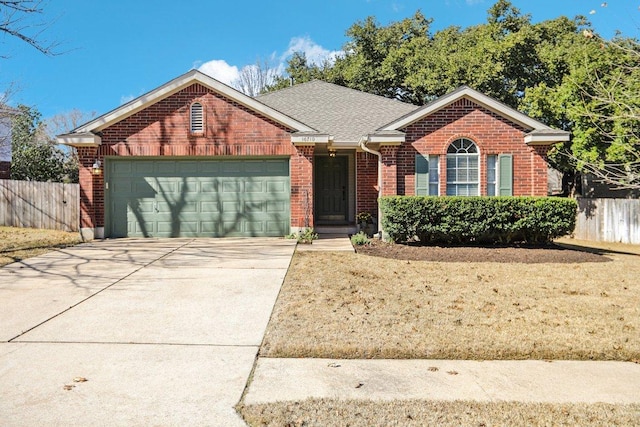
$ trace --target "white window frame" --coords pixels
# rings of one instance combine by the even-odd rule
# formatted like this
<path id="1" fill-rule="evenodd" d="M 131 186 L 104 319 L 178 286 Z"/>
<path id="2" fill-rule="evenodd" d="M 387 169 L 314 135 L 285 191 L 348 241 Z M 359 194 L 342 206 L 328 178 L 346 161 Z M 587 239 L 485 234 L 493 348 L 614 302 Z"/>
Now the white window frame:
<path id="1" fill-rule="evenodd" d="M 468 138 L 459 138 L 451 142 L 447 150 L 446 159 L 446 194 L 449 196 L 480 196 L 480 153 L 476 143 Z M 450 159 L 455 162 L 456 180 L 450 180 Z M 467 180 L 458 180 L 460 170 L 466 170 Z M 477 177 L 475 180 L 470 180 L 467 175 L 475 170 Z M 459 167 L 459 164 L 464 158 L 468 163 L 463 167 Z M 469 167 L 469 162 L 475 160 L 475 167 Z M 462 188 L 466 188 L 468 194 L 460 194 Z M 473 194 L 469 191 L 473 186 L 475 190 Z"/>

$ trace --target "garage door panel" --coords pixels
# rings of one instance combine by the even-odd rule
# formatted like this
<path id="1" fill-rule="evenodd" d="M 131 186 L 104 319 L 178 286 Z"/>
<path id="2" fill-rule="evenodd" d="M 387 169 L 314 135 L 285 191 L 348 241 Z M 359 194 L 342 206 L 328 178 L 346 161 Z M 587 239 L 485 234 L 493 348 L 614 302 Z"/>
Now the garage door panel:
<path id="1" fill-rule="evenodd" d="M 242 184 L 241 182 L 235 181 L 224 181 L 222 182 L 221 191 L 224 193 L 230 193 L 237 194 L 243 191 Z"/>
<path id="2" fill-rule="evenodd" d="M 245 193 L 263 193 L 265 188 L 265 183 L 262 181 L 250 181 L 245 183 L 244 190 Z"/>
<path id="3" fill-rule="evenodd" d="M 133 176 L 154 176 L 154 161 L 137 161 L 132 163 L 133 167 L 133 171 L 132 172 Z"/>
<path id="4" fill-rule="evenodd" d="M 249 202 L 245 202 L 244 205 L 244 212 L 248 214 L 255 213 L 259 213 L 266 212 L 266 203 L 264 202 L 251 201 Z"/>
<path id="5" fill-rule="evenodd" d="M 108 213 L 109 235 L 114 237 L 135 236 L 173 237 L 182 236 L 281 236 L 289 232 L 290 214 L 289 166 L 287 159 L 255 160 L 222 160 L 160 159 L 150 160 L 128 159 L 108 159 L 107 166 L 109 187 L 108 198 Z"/>
<path id="6" fill-rule="evenodd" d="M 226 161 L 221 163 L 222 167 L 221 173 L 222 171 L 223 176 L 241 176 L 243 169 L 243 161 Z"/>
<path id="7" fill-rule="evenodd" d="M 196 170 L 205 176 L 218 175 L 221 169 L 220 161 L 202 161 L 197 163 L 197 168 L 193 170 L 186 170 L 192 172 Z"/>
<path id="8" fill-rule="evenodd" d="M 266 166 L 264 161 L 247 161 L 245 162 L 244 163 L 244 171 L 248 173 L 248 174 L 255 175 L 266 172 Z"/>
<path id="9" fill-rule="evenodd" d="M 286 185 L 287 183 L 280 181 L 267 181 L 266 185 L 266 189 L 267 193 L 273 194 L 277 194 L 279 193 L 283 194 L 287 192 Z"/>
<path id="10" fill-rule="evenodd" d="M 266 160 L 265 163 L 265 168 L 268 173 L 284 177 L 289 175 L 288 164 L 280 161 L 272 160 L 274 161 Z"/>
<path id="11" fill-rule="evenodd" d="M 155 187 L 144 179 L 136 179 L 130 182 L 130 190 L 127 194 L 134 195 L 139 198 L 155 198 L 157 194 L 157 191 Z"/>
<path id="12" fill-rule="evenodd" d="M 219 183 L 217 179 L 211 179 L 213 180 L 207 179 L 209 180 L 205 180 L 200 183 L 200 189 L 202 193 L 215 193 L 219 192 Z"/>
<path id="13" fill-rule="evenodd" d="M 220 212 L 220 204 L 217 202 L 200 202 L 200 212 L 204 214 L 211 213 L 216 213 Z"/>
<path id="14" fill-rule="evenodd" d="M 209 235 L 212 236 L 216 237 L 220 234 L 219 231 L 219 222 L 217 221 L 201 221 L 201 234 L 205 236 Z"/>
<path id="15" fill-rule="evenodd" d="M 286 202 L 282 201 L 278 202 L 279 201 L 268 201 L 266 204 L 266 212 L 269 213 L 277 213 L 284 214 L 288 212 L 288 205 Z"/>
<path id="16" fill-rule="evenodd" d="M 243 231 L 250 233 L 254 236 L 263 235 L 265 232 L 265 226 L 264 222 L 260 221 L 246 221 L 245 223 L 244 221 L 245 230 Z"/>
<path id="17" fill-rule="evenodd" d="M 265 232 L 268 234 L 273 234 L 280 233 L 281 230 L 288 226 L 288 220 L 283 220 L 279 221 L 266 221 L 266 228 Z"/>
<path id="18" fill-rule="evenodd" d="M 175 176 L 176 172 L 177 162 L 165 162 L 159 161 L 155 163 L 155 167 L 154 172 L 155 170 L 154 176 Z"/>
<path id="19" fill-rule="evenodd" d="M 238 201 L 224 201 L 226 202 L 222 202 L 222 211 L 226 215 L 235 215 L 242 212 L 241 207 L 241 203 Z"/>

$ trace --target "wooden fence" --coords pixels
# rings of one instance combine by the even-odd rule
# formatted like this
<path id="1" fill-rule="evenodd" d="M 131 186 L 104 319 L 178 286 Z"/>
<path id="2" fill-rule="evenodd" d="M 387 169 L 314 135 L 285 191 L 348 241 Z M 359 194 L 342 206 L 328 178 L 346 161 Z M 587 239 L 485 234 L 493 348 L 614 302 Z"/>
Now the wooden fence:
<path id="1" fill-rule="evenodd" d="M 39 228 L 69 231 L 79 231 L 79 184 L 70 184 L 39 182 L 7 180 L 0 180 L 0 225 L 6 226 Z"/>
<path id="2" fill-rule="evenodd" d="M 578 198 L 578 211 L 576 227 L 574 234 L 577 239 L 634 244 L 640 244 L 640 199 L 600 199 Z"/>

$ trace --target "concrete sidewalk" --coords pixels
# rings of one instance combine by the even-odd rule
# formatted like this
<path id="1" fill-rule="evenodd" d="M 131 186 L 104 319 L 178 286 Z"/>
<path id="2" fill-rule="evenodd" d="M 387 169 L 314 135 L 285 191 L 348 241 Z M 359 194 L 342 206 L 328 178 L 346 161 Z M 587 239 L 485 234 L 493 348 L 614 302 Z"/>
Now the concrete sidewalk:
<path id="1" fill-rule="evenodd" d="M 298 244 L 296 251 L 336 251 L 355 252 L 348 235 L 344 234 L 319 234 L 318 239 L 314 240 L 312 244 Z"/>
<path id="2" fill-rule="evenodd" d="M 406 400 L 413 399 L 436 400 L 509 401 L 563 403 L 594 403 L 598 402 L 618 404 L 640 403 L 640 365 L 628 362 L 556 361 L 467 361 L 445 360 L 347 360 L 325 359 L 282 359 L 260 358 L 254 371 L 253 378 L 243 403 L 252 404 L 280 401 L 296 401 L 311 398 L 361 399 L 376 400 Z"/>

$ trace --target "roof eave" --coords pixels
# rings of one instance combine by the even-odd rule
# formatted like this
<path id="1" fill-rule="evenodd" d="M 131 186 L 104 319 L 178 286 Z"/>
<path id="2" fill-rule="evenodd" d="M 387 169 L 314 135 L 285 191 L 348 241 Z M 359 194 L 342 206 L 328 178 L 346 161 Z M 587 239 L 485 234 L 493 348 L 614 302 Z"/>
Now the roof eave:
<path id="1" fill-rule="evenodd" d="M 404 133 L 390 134 L 375 133 L 367 135 L 367 143 L 376 143 L 384 145 L 400 145 L 405 142 L 406 136 Z"/>
<path id="2" fill-rule="evenodd" d="M 299 146 L 305 145 L 326 144 L 332 139 L 332 136 L 326 133 L 310 132 L 296 132 L 291 135 L 291 141 L 294 145 Z"/>
<path id="3" fill-rule="evenodd" d="M 78 148 L 79 147 L 97 147 L 102 144 L 101 137 L 98 135 L 88 132 L 84 132 L 80 133 L 76 133 L 60 135 L 56 137 L 57 143 Z"/>
<path id="4" fill-rule="evenodd" d="M 525 143 L 530 146 L 545 145 L 552 145 L 556 143 L 562 142 L 566 142 L 570 140 L 570 133 L 563 131 L 559 131 L 555 132 L 550 132 L 537 134 L 534 132 L 525 135 L 524 140 Z"/>

